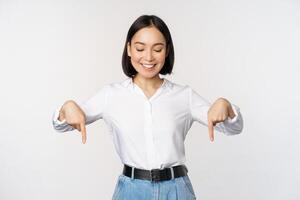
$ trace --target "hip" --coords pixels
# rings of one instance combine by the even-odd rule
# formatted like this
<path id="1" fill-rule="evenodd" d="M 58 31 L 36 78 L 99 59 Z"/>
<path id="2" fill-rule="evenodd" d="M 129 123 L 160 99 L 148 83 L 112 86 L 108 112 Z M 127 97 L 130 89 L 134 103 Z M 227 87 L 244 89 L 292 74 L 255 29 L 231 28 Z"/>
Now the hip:
<path id="1" fill-rule="evenodd" d="M 146 180 L 131 178 L 122 174 L 120 174 L 117 180 L 112 198 L 114 200 L 142 200 L 140 199 L 147 200 L 195 200 L 196 196 L 190 179 L 188 175 L 183 176 L 171 179 L 172 180 L 167 180 L 155 182 Z"/>

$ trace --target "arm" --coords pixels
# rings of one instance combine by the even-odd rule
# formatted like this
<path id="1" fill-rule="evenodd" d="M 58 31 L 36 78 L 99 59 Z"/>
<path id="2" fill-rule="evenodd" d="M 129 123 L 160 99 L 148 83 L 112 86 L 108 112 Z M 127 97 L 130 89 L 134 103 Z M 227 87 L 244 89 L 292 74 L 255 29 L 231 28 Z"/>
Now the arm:
<path id="1" fill-rule="evenodd" d="M 216 129 L 217 129 L 227 135 L 234 135 L 239 134 L 242 132 L 243 126 L 243 120 L 242 115 L 238 106 L 229 102 L 228 102 L 229 104 L 228 109 L 229 117 L 223 121 L 216 124 Z"/>
<path id="2" fill-rule="evenodd" d="M 235 135 L 241 133 L 243 128 L 243 120 L 239 107 L 234 104 L 229 104 L 231 105 L 229 108 L 228 112 L 229 116 L 225 121 L 218 123 L 214 125 L 214 129 L 220 132 L 222 132 L 226 135 Z M 208 126 L 208 114 L 210 107 L 211 109 L 212 104 L 204 98 L 191 88 L 190 89 L 190 109 L 192 120 L 192 121 L 196 121 L 206 126 Z"/>
<path id="3" fill-rule="evenodd" d="M 109 87 L 110 86 L 106 85 L 103 87 L 92 96 L 86 100 L 78 103 L 79 106 L 84 113 L 85 115 L 85 124 L 87 125 L 94 122 L 99 119 L 103 119 L 103 113 L 106 105 L 107 99 L 107 95 Z M 54 129 L 58 132 L 65 132 L 74 130 L 75 128 L 69 124 L 67 122 L 64 115 L 63 108 L 66 104 L 68 101 L 62 105 L 58 106 L 55 110 L 52 116 L 52 122 Z M 71 101 L 73 100 L 68 100 Z"/>

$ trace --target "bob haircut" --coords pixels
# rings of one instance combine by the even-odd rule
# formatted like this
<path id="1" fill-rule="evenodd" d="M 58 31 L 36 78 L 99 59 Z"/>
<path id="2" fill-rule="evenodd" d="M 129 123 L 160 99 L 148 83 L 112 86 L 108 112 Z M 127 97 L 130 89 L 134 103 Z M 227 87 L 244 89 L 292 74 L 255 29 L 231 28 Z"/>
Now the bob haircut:
<path id="1" fill-rule="evenodd" d="M 136 76 L 137 72 L 132 65 L 130 58 L 128 55 L 127 50 L 127 42 L 131 43 L 131 41 L 135 33 L 141 29 L 147 27 L 155 26 L 163 35 L 166 41 L 166 50 L 167 56 L 166 56 L 164 65 L 160 71 L 159 74 L 165 75 L 167 74 L 171 74 L 172 72 L 173 67 L 174 63 L 174 50 L 173 43 L 170 32 L 167 26 L 162 19 L 154 15 L 143 15 L 139 17 L 138 17 L 131 26 L 127 34 L 127 36 L 126 40 L 122 57 L 122 64 L 123 72 L 127 75 L 125 76 L 131 77 Z"/>

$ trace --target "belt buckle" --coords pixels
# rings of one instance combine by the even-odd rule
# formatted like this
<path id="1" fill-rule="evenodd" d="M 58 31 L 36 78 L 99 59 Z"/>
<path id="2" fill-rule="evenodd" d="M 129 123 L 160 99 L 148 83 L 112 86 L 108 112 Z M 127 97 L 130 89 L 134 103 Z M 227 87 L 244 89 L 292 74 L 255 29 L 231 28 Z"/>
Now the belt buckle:
<path id="1" fill-rule="evenodd" d="M 161 169 L 154 169 L 150 170 L 150 173 L 151 181 L 159 181 L 160 179 L 160 175 L 159 177 L 160 173 L 159 174 L 160 170 Z"/>

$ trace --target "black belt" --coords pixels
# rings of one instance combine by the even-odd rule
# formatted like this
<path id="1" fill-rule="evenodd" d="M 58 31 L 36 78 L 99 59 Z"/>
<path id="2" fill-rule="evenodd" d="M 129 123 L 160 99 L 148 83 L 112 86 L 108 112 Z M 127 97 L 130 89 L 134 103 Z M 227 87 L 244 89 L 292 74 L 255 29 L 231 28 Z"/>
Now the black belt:
<path id="1" fill-rule="evenodd" d="M 134 168 L 125 164 L 124 163 L 123 174 L 124 175 L 128 177 L 139 179 L 154 181 L 159 181 L 168 180 L 179 177 L 187 175 L 188 170 L 186 166 L 185 165 L 181 165 L 175 166 L 169 168 L 159 169 L 146 170 L 137 168 Z"/>

